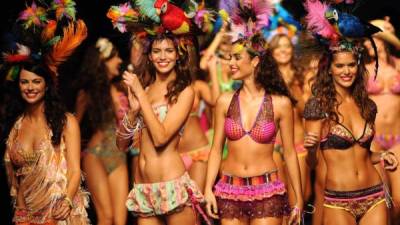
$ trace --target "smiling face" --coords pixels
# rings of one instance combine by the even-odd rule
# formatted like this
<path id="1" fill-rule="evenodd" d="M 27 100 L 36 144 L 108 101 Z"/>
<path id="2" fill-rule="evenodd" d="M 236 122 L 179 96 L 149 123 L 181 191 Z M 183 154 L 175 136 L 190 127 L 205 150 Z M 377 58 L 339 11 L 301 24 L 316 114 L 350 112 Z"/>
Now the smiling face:
<path id="1" fill-rule="evenodd" d="M 174 68 L 175 67 L 178 56 L 176 49 L 172 40 L 170 39 L 162 39 L 164 40 L 155 41 L 153 42 L 150 54 L 149 53 L 149 58 L 151 62 L 152 62 L 158 73 L 163 74 L 167 74 L 171 72 Z"/>
<path id="2" fill-rule="evenodd" d="M 335 87 L 339 87 L 347 89 L 351 87 L 353 85 L 354 81 L 356 78 L 358 70 L 357 64 L 357 60 L 355 56 L 352 52 L 338 52 L 333 55 L 333 58 L 329 71 L 332 76 L 334 81 Z"/>
<path id="3" fill-rule="evenodd" d="M 235 80 L 243 80 L 249 77 L 250 76 L 254 75 L 255 69 L 259 61 L 259 57 L 255 57 L 251 58 L 250 54 L 247 51 L 245 47 L 244 46 L 241 50 L 237 51 L 232 51 L 232 56 L 230 60 L 231 77 Z M 233 49 L 238 49 L 237 47 L 233 47 Z"/>
<path id="4" fill-rule="evenodd" d="M 293 48 L 292 44 L 287 36 L 280 36 L 279 39 L 273 47 L 271 44 L 272 51 L 272 55 L 275 61 L 279 64 L 288 64 L 292 58 L 293 54 Z"/>
<path id="5" fill-rule="evenodd" d="M 22 98 L 29 104 L 36 104 L 42 101 L 43 101 L 45 95 L 46 89 L 46 83 L 44 78 L 34 73 L 27 70 L 22 69 L 20 73 L 19 82 L 19 87 Z"/>

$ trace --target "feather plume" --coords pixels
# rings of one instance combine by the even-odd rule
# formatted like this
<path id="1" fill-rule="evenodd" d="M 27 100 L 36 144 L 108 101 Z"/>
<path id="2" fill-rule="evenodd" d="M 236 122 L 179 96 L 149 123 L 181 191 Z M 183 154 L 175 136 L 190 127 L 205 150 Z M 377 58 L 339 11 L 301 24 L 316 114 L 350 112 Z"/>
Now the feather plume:
<path id="1" fill-rule="evenodd" d="M 133 22 L 134 23 L 139 21 L 139 13 L 133 9 L 129 3 L 125 3 L 118 6 L 111 6 L 107 14 L 107 17 L 111 19 L 114 28 L 116 28 L 122 33 L 126 32 L 127 30 L 127 23 Z"/>
<path id="2" fill-rule="evenodd" d="M 17 46 L 17 50 L 15 54 L 4 53 L 3 56 L 5 62 L 10 63 L 14 63 L 23 62 L 29 60 L 31 52 L 29 48 L 27 46 L 17 43 L 16 46 Z"/>
<path id="3" fill-rule="evenodd" d="M 51 9 L 55 10 L 55 12 L 57 20 L 61 20 L 64 17 L 66 17 L 72 20 L 75 20 L 76 12 L 75 5 L 77 4 L 72 0 L 55 0 L 52 2 Z"/>
<path id="4" fill-rule="evenodd" d="M 220 0 L 219 5 L 219 9 L 222 9 L 226 11 L 229 15 L 233 15 L 233 14 L 237 9 L 239 5 L 238 4 L 238 0 Z"/>
<path id="5" fill-rule="evenodd" d="M 57 26 L 57 22 L 54 20 L 49 20 L 47 24 L 44 28 L 41 34 L 41 37 L 42 43 L 46 43 L 50 41 L 54 36 Z"/>
<path id="6" fill-rule="evenodd" d="M 339 35 L 335 29 L 329 22 L 325 17 L 324 13 L 328 10 L 329 6 L 330 5 L 328 5 L 317 0 L 318 1 L 310 0 L 305 0 L 307 1 L 303 4 L 305 8 L 308 13 L 306 16 L 307 29 L 311 30 L 310 31 L 319 35 L 326 39 L 333 40 L 333 41 L 338 40 L 339 36 Z"/>
<path id="7" fill-rule="evenodd" d="M 185 16 L 189 18 L 193 18 L 196 14 L 196 13 L 199 8 L 199 4 L 195 1 L 197 0 L 187 0 L 183 3 L 182 8 L 185 12 Z"/>
<path id="8" fill-rule="evenodd" d="M 252 7 L 255 13 L 256 17 L 256 31 L 259 31 L 269 25 L 269 18 L 272 14 L 272 7 L 269 3 L 269 1 L 263 0 L 252 0 Z"/>
<path id="9" fill-rule="evenodd" d="M 78 20 L 76 23 L 72 22 L 68 26 L 63 29 L 63 36 L 61 40 L 53 46 L 52 50 L 49 55 L 47 55 L 45 59 L 48 66 L 51 71 L 55 74 L 57 74 L 57 68 L 62 62 L 66 61 L 67 57 L 71 55 L 76 47 L 78 47 L 81 43 L 87 36 L 87 29 L 85 24 L 82 20 Z"/>
<path id="10" fill-rule="evenodd" d="M 29 27 L 36 26 L 41 27 L 46 23 L 47 19 L 46 14 L 46 10 L 42 7 L 38 7 L 35 2 L 32 2 L 31 6 L 27 6 L 27 8 L 21 12 L 18 18 L 18 20 L 23 22 L 23 27 L 26 29 L 31 28 Z"/>
<path id="11" fill-rule="evenodd" d="M 140 14 L 144 15 L 152 20 L 157 23 L 160 23 L 160 19 L 156 12 L 156 10 L 154 7 L 155 0 L 134 0 L 135 4 L 135 7 L 138 7 L 139 9 Z"/>

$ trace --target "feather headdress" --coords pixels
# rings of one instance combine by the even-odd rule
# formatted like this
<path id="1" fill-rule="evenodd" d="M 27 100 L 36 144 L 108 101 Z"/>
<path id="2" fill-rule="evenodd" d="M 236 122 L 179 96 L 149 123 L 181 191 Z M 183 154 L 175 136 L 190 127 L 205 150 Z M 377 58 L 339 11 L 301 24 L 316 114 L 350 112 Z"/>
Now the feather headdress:
<path id="1" fill-rule="evenodd" d="M 269 1 L 263 0 L 221 0 L 219 6 L 220 9 L 224 9 L 230 16 L 231 22 L 230 26 L 231 30 L 232 41 L 236 44 L 234 46 L 234 51 L 246 48 L 250 52 L 258 55 L 265 51 L 266 43 L 264 34 L 270 23 L 269 19 L 272 13 L 273 8 Z"/>
<path id="2" fill-rule="evenodd" d="M 268 27 L 267 31 L 264 32 L 264 36 L 268 37 L 268 41 L 269 41 L 277 34 L 283 34 L 287 35 L 293 44 L 297 43 L 299 31 L 301 30 L 301 24 L 296 20 L 294 18 L 279 2 L 275 3 L 274 4 L 274 8 L 273 13 L 270 18 L 270 23 Z"/>
<path id="3" fill-rule="evenodd" d="M 320 44 L 325 45 L 329 51 L 333 52 L 338 51 L 352 51 L 360 58 L 362 54 L 362 44 L 361 42 L 363 38 L 369 38 L 371 41 L 376 54 L 375 61 L 375 71 L 377 75 L 378 62 L 376 46 L 371 36 L 373 34 L 381 31 L 378 27 L 360 20 L 359 18 L 349 13 L 340 11 L 330 4 L 321 2 L 318 0 L 306 0 L 304 6 L 307 12 L 305 19 L 307 28 L 320 42 Z M 353 3 L 353 1 L 346 1 L 346 3 Z M 344 1 L 335 1 L 341 3 Z"/>
<path id="4" fill-rule="evenodd" d="M 55 0 L 50 7 L 39 6 L 34 2 L 21 12 L 16 25 L 21 34 L 14 33 L 15 39 L 11 49 L 3 54 L 3 59 L 6 65 L 10 68 L 8 74 L 7 79 L 12 80 L 17 77 L 22 65 L 26 63 L 31 63 L 45 66 L 56 81 L 57 74 L 57 67 L 66 60 L 87 36 L 87 29 L 85 23 L 81 20 L 75 21 L 75 3 L 71 0 Z M 64 28 L 57 22 L 65 17 L 68 22 Z M 62 33 L 58 34 L 57 31 L 61 29 Z M 56 18 L 50 18 L 52 14 Z"/>

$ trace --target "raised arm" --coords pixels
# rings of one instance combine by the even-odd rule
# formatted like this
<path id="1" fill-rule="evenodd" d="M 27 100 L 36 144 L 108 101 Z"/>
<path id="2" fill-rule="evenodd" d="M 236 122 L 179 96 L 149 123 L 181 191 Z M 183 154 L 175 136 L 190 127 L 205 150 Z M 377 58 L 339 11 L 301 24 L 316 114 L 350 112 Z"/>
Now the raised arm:
<path id="1" fill-rule="evenodd" d="M 303 200 L 301 186 L 300 171 L 296 152 L 294 146 L 294 128 L 293 126 L 294 122 L 293 113 L 293 109 L 291 101 L 286 97 L 277 97 L 277 101 L 275 103 L 278 114 L 280 131 L 282 140 L 282 145 L 284 150 L 283 154 L 285 161 L 287 164 L 290 180 L 294 190 L 296 197 L 296 202 L 295 206 L 301 210 L 303 206 Z"/>
<path id="2" fill-rule="evenodd" d="M 174 104 L 168 109 L 168 113 L 164 121 L 160 122 L 154 112 L 150 102 L 147 97 L 147 95 L 141 85 L 137 76 L 128 72 L 124 72 L 124 78 L 126 82 L 130 87 L 134 94 L 138 100 L 141 110 L 142 115 L 147 128 L 152 139 L 155 147 L 159 147 L 163 146 L 169 142 L 172 137 L 174 137 L 186 121 L 192 107 L 194 99 L 194 89 L 190 86 L 186 87 L 179 95 L 175 104 Z"/>
<path id="3" fill-rule="evenodd" d="M 195 87 L 196 93 L 199 93 L 201 99 L 203 99 L 208 106 L 214 107 L 218 96 L 214 96 L 209 85 L 205 82 L 200 80 L 196 80 L 198 81 L 195 81 Z M 214 85 L 213 83 L 212 85 Z"/>

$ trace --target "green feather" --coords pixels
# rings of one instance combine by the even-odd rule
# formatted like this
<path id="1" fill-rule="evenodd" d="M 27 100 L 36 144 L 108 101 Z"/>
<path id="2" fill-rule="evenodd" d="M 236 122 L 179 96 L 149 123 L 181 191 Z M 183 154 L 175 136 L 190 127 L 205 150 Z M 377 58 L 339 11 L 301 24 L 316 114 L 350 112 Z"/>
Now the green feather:
<path id="1" fill-rule="evenodd" d="M 156 14 L 156 10 L 154 7 L 154 0 L 133 0 L 134 2 L 135 7 L 138 7 L 141 14 L 144 15 L 149 18 L 158 23 L 160 23 L 160 19 L 158 15 Z"/>

